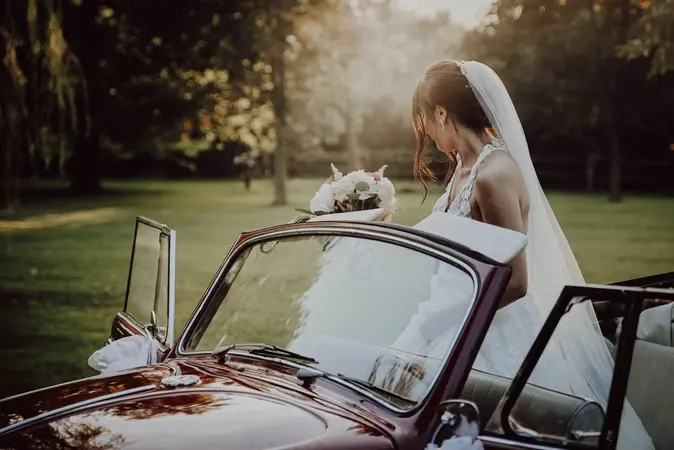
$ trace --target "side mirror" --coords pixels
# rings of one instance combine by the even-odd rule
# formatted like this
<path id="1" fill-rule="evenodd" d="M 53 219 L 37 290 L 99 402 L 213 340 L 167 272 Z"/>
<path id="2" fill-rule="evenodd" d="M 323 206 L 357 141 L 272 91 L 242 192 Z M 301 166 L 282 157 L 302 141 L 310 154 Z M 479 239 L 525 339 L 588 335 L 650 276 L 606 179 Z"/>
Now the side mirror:
<path id="1" fill-rule="evenodd" d="M 478 438 L 481 428 L 479 409 L 475 403 L 462 400 L 449 400 L 440 404 L 439 413 L 439 421 L 428 445 L 426 450 L 439 449 L 447 447 L 446 441 L 457 439 L 457 441 L 464 441 L 470 447 Z"/>
<path id="2" fill-rule="evenodd" d="M 158 328 L 157 325 L 157 316 L 155 311 L 153 310 L 150 314 L 150 323 L 147 324 L 143 326 L 143 329 L 149 334 L 150 338 L 154 338 L 156 334 Z"/>

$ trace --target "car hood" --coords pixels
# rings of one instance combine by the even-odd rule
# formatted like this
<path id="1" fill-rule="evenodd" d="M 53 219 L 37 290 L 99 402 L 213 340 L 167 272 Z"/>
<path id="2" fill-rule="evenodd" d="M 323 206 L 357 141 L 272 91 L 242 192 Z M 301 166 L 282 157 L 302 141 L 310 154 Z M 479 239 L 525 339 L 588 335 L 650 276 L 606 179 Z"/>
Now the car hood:
<path id="1" fill-rule="evenodd" d="M 32 392 L 0 401 L 0 448 L 13 450 L 47 448 L 66 449 L 198 449 L 224 445 L 228 448 L 264 449 L 277 448 L 355 448 L 380 449 L 393 448 L 390 437 L 394 427 L 363 407 L 324 383 L 317 383 L 309 388 L 301 386 L 294 375 L 274 367 L 249 364 L 217 364 L 209 358 L 176 359 L 164 364 L 82 380 Z M 191 386 L 166 386 L 161 380 L 174 375 L 197 375 L 200 382 Z"/>

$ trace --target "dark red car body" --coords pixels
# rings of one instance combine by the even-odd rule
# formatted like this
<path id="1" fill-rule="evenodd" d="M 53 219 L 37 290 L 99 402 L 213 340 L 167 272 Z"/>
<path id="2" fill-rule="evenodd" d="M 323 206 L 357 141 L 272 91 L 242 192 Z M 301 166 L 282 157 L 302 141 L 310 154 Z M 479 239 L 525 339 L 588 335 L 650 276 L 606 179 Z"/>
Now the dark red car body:
<path id="1" fill-rule="evenodd" d="M 181 356 L 178 348 L 163 348 L 162 363 L 109 375 L 103 375 L 47 388 L 0 401 L 0 448 L 13 450 L 34 449 L 191 449 L 214 448 L 243 449 L 424 449 L 437 423 L 439 407 L 443 401 L 459 398 L 480 346 L 510 276 L 510 269 L 455 243 L 397 226 L 377 224 L 323 224 L 286 225 L 241 235 L 215 278 L 227 271 L 228 263 L 250 239 L 273 231 L 308 232 L 321 228 L 340 228 L 348 234 L 363 230 L 436 248 L 471 265 L 480 276 L 478 297 L 464 329 L 430 393 L 423 403 L 409 413 L 395 413 L 355 390 L 327 379 L 318 378 L 312 383 L 302 383 L 293 368 L 254 356 L 234 355 L 226 362 L 219 362 L 209 356 Z M 548 448 L 488 435 L 483 441 L 487 449 Z M 122 312 L 113 323 L 112 338 L 140 332 L 137 325 Z M 200 381 L 195 385 L 175 387 L 162 385 L 162 380 L 173 375 L 196 375 Z"/>

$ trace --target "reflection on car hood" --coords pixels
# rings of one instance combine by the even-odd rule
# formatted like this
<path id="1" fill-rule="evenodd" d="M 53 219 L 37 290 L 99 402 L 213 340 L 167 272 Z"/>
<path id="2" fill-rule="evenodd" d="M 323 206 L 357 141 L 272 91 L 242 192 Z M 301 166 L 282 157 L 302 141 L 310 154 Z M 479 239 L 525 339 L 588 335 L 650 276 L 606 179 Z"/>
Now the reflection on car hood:
<path id="1" fill-rule="evenodd" d="M 226 448 L 264 449 L 281 447 L 303 449 L 326 448 L 393 449 L 389 436 L 392 426 L 341 395 L 325 382 L 308 389 L 299 385 L 294 375 L 258 365 L 219 365 L 209 358 L 176 359 L 166 364 L 97 377 L 57 386 L 6 399 L 0 402 L 0 448 L 13 450 L 45 448 L 68 449 L 193 449 L 217 447 L 224 444 Z M 161 384 L 162 379 L 175 374 L 199 376 L 200 382 L 193 386 L 169 387 Z"/>

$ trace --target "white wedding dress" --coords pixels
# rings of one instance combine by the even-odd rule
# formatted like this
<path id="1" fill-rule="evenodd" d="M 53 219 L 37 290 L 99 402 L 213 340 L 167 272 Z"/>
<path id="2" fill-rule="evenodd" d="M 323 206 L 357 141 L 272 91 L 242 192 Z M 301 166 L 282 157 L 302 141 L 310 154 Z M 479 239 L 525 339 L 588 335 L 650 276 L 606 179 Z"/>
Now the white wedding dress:
<path id="1" fill-rule="evenodd" d="M 455 340 L 460 320 L 455 323 L 435 324 L 435 330 L 422 332 L 423 325 L 439 317 L 460 319 L 469 310 L 473 286 L 469 280 L 447 265 L 441 265 L 431 279 L 429 299 L 419 304 L 417 313 L 411 320 L 409 325 L 392 345 L 396 349 L 411 353 L 427 353 L 442 359 L 447 347 L 443 345 Z M 543 323 L 540 313 L 528 295 L 497 311 L 473 367 L 478 370 L 509 378 L 514 377 Z M 476 176 L 481 165 L 494 151 L 507 151 L 502 142 L 496 139 L 486 145 L 476 161 L 466 182 L 459 189 L 454 200 L 449 204 L 449 196 L 454 184 L 454 177 L 450 181 L 445 192 L 434 205 L 432 213 L 444 212 L 471 219 L 471 204 Z M 591 396 L 584 381 L 575 386 L 569 380 L 580 378 L 575 373 L 570 375 L 569 370 L 549 364 L 539 364 L 529 382 L 549 389 L 585 397 Z M 547 348 L 543 357 L 550 360 L 553 355 L 560 356 L 551 348 Z M 433 349 L 426 347 L 432 341 Z M 460 162 L 455 173 L 462 168 Z M 444 335 L 442 339 L 437 339 L 437 335 Z"/>
<path id="2" fill-rule="evenodd" d="M 543 323 L 540 312 L 528 293 L 528 295 L 499 310 L 495 315 L 473 367 L 488 373 L 510 378 L 514 377 Z M 499 139 L 495 139 L 486 145 L 473 166 L 467 181 L 460 187 L 454 200 L 449 205 L 449 197 L 454 185 L 454 176 L 450 181 L 445 192 L 434 205 L 433 212 L 444 212 L 471 219 L 471 203 L 476 177 L 481 164 L 495 151 L 507 151 L 505 146 Z M 575 386 L 569 380 L 578 376 L 568 373 L 570 369 L 557 367 L 557 371 L 548 364 L 538 364 L 529 382 L 550 389 L 580 396 L 587 397 L 591 395 L 584 381 Z M 447 296 L 440 288 L 432 291 L 429 303 L 442 303 Z M 558 352 L 548 347 L 543 357 L 547 359 Z M 444 285 L 451 289 L 451 284 L 437 280 L 433 283 L 438 286 Z M 441 280 L 445 276 L 441 270 L 434 276 Z M 462 168 L 460 159 L 456 173 Z"/>
<path id="3" fill-rule="evenodd" d="M 497 311 L 489 328 L 473 366 L 474 369 L 513 379 L 547 316 L 538 307 L 531 292 L 524 297 Z M 465 279 L 457 278 L 457 271 L 442 265 L 432 277 L 429 299 L 419 304 L 417 313 L 410 321 L 409 325 L 392 345 L 396 349 L 412 353 L 425 352 L 430 355 L 442 358 L 441 351 L 447 351 L 445 345 L 457 337 L 459 323 L 445 323 L 444 329 L 436 329 L 430 339 L 428 331 L 420 332 L 425 322 L 438 322 L 437 317 L 449 317 L 465 314 L 471 301 L 470 286 L 465 285 Z M 594 368 L 579 367 L 577 361 L 568 359 L 563 347 L 565 339 L 570 337 L 569 333 L 555 336 L 548 345 L 528 382 L 537 386 L 564 393 L 600 401 L 605 406 L 603 399 L 598 398 L 584 374 Z M 458 189 L 455 199 L 449 204 L 450 193 L 454 184 L 454 177 L 450 181 L 445 192 L 433 207 L 433 213 L 443 212 L 471 218 L 471 203 L 476 177 L 482 163 L 495 151 L 508 151 L 502 141 L 496 139 L 486 145 L 476 161 L 466 182 Z M 624 411 L 618 445 L 619 450 L 654 450 L 652 441 L 633 409 L 627 403 Z M 428 349 L 429 341 L 442 344 L 443 348 Z M 583 342 L 571 342 L 574 347 Z M 461 161 L 455 173 L 461 169 Z M 454 310 L 459 314 L 450 314 Z M 439 340 L 437 334 L 443 335 Z"/>

